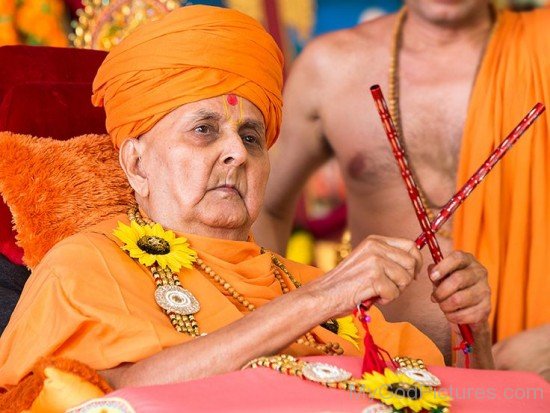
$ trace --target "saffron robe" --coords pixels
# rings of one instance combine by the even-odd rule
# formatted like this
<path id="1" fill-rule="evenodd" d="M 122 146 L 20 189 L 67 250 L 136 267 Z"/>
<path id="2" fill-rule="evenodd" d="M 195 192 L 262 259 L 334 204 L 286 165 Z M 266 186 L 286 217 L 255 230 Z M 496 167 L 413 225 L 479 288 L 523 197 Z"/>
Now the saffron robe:
<path id="1" fill-rule="evenodd" d="M 501 340 L 527 329 L 550 322 L 550 307 L 547 301 L 550 294 L 550 128 L 547 111 L 532 126 L 456 213 L 454 224 L 454 236 L 455 248 L 472 252 L 487 268 L 493 296 L 491 320 L 494 340 Z M 526 13 L 502 12 L 498 19 L 479 71 L 472 94 L 463 137 L 457 183 L 461 187 L 498 145 L 537 102 L 550 103 L 550 8 Z"/>
<path id="2" fill-rule="evenodd" d="M 0 386 L 13 385 L 26 375 L 35 361 L 42 356 L 54 356 L 75 359 L 97 370 L 111 369 L 122 363 L 142 360 L 168 347 L 183 343 L 191 339 L 187 334 L 177 332 L 154 299 L 155 283 L 149 270 L 130 257 L 121 248 L 122 243 L 112 234 L 118 220 L 129 225 L 128 217 L 121 215 L 64 240 L 55 246 L 36 268 L 25 287 L 20 301 L 0 341 Z M 252 242 L 222 240 L 183 234 L 189 241 L 190 245 L 207 264 L 253 304 L 258 307 L 282 295 L 281 287 L 273 274 L 270 253 L 260 254 L 260 247 Z M 202 332 L 209 333 L 243 317 L 248 311 L 219 286 L 194 268 L 181 270 L 179 274 L 183 287 L 191 291 L 201 304 L 201 309 L 195 316 Z M 423 359 L 428 364 L 443 364 L 443 359 L 437 348 L 429 339 L 408 323 L 386 323 L 378 309 L 372 308 L 371 332 L 378 344 L 390 352 L 391 356 L 404 355 Z M 311 332 L 321 342 L 338 342 L 347 355 L 360 355 L 362 351 L 362 339 L 357 350 L 352 343 L 321 327 L 316 327 Z M 318 269 L 289 261 L 279 257 L 298 281 L 306 283 L 322 274 Z M 319 354 L 317 349 L 295 343 L 282 351 L 298 356 Z M 291 280 L 283 274 L 287 286 L 294 290 Z"/>

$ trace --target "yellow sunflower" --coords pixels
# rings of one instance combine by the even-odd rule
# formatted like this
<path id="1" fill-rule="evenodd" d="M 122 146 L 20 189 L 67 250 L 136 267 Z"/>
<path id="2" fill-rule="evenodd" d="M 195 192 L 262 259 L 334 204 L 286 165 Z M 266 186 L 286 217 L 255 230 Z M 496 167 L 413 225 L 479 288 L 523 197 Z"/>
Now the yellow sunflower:
<path id="1" fill-rule="evenodd" d="M 430 387 L 424 386 L 416 382 L 412 379 L 402 374 L 394 372 L 386 368 L 383 375 L 375 371 L 371 374 L 365 373 L 362 379 L 358 381 L 364 388 L 371 398 L 377 399 L 386 405 L 390 405 L 397 409 L 409 408 L 416 412 L 418 412 L 424 409 L 429 411 L 436 408 L 450 405 L 451 398 L 447 395 L 436 390 Z"/>
<path id="2" fill-rule="evenodd" d="M 118 223 L 118 227 L 114 230 L 113 234 L 125 244 L 122 249 L 128 252 L 131 258 L 136 258 L 142 264 L 146 266 L 151 266 L 156 263 L 163 269 L 167 267 L 174 273 L 179 272 L 182 267 L 187 268 L 192 268 L 193 261 L 196 261 L 197 255 L 195 251 L 190 248 L 186 238 L 176 236 L 173 231 L 169 230 L 165 231 L 160 224 L 148 225 L 142 226 L 131 220 L 131 225 L 127 226 L 121 222 Z"/>
<path id="3" fill-rule="evenodd" d="M 336 319 L 337 325 L 338 323 L 338 328 L 337 335 L 350 342 L 359 350 L 359 339 L 358 330 L 354 322 L 354 318 L 352 315 Z"/>

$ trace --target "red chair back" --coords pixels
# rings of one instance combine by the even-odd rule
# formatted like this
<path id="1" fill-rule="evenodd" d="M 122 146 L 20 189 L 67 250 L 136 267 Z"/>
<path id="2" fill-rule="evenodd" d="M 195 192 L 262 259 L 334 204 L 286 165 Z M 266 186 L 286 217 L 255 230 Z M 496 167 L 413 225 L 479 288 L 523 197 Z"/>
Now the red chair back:
<path id="1" fill-rule="evenodd" d="M 0 50 L 0 131 L 5 131 L 64 140 L 76 136 L 89 133 L 106 133 L 104 108 L 95 108 L 91 103 L 92 83 L 98 68 L 106 56 L 106 52 L 78 49 L 29 46 L 2 46 Z M 0 253 L 9 258 L 12 262 L 21 263 L 22 251 L 15 244 L 15 235 L 12 229 L 12 216 L 0 197 Z M 13 165 L 22 169 L 25 165 Z"/>

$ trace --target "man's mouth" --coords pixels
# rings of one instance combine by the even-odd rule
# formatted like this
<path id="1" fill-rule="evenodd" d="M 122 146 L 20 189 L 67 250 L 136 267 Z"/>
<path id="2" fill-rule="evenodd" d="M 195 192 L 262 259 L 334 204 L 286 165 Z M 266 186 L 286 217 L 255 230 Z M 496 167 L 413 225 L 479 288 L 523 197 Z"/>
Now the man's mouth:
<path id="1" fill-rule="evenodd" d="M 236 186 L 228 184 L 224 184 L 226 185 L 221 185 L 215 188 L 214 189 L 214 190 L 221 191 L 225 193 L 230 194 L 237 195 L 242 198 L 242 196 L 240 192 L 236 187 Z"/>

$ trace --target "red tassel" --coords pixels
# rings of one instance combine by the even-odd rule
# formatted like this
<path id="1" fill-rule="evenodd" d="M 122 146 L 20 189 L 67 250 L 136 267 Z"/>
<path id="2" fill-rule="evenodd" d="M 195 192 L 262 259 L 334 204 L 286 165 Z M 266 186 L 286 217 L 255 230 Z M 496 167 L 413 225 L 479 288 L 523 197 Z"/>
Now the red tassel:
<path id="1" fill-rule="evenodd" d="M 453 350 L 457 351 L 460 350 L 463 352 L 465 359 L 465 368 L 470 368 L 470 355 L 473 351 L 473 347 L 472 346 L 468 341 L 468 340 L 463 339 L 459 346 L 454 347 Z"/>
<path id="2" fill-rule="evenodd" d="M 365 302 L 357 307 L 357 308 L 354 312 L 355 315 L 363 325 L 365 331 L 364 344 L 365 351 L 363 359 L 362 373 L 371 373 L 375 371 L 383 374 L 384 370 L 387 366 L 387 362 L 384 358 L 385 354 L 389 362 L 395 366 L 396 368 L 397 366 L 387 351 L 377 345 L 374 341 L 369 329 L 368 324 L 371 320 L 370 316 L 366 312 L 372 303 L 370 302 Z"/>

